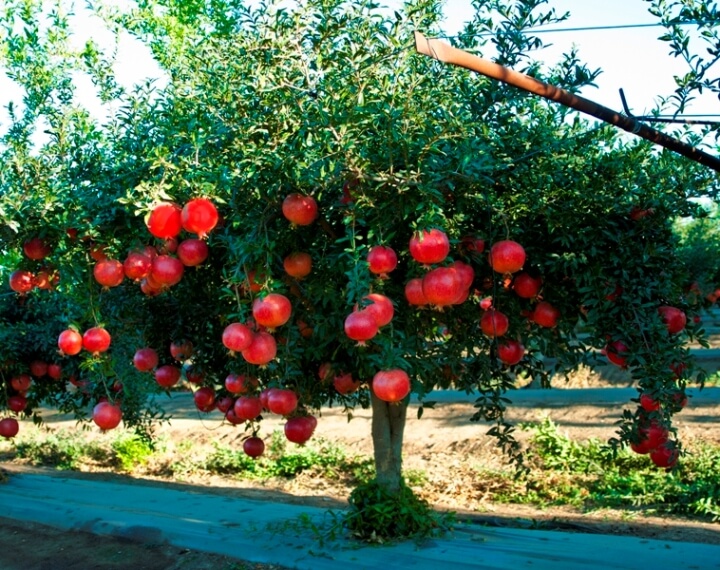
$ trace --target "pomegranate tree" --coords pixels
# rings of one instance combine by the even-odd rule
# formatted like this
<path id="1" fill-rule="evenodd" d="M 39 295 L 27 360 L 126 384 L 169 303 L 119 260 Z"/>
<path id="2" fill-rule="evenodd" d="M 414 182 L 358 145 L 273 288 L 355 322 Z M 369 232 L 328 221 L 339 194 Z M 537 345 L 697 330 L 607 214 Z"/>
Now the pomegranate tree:
<path id="1" fill-rule="evenodd" d="M 323 405 L 372 406 L 377 484 L 394 497 L 401 491 L 403 429 L 412 391 L 420 410 L 434 390 L 450 388 L 477 395 L 476 420 L 489 421 L 503 448 L 515 449 L 504 412 L 518 376 L 549 384 L 552 374 L 609 361 L 628 370 L 640 396 L 621 417 L 614 445 L 634 444 L 660 466 L 669 467 L 683 455 L 671 421 L 687 402 L 686 386 L 703 377 L 686 346 L 703 338 L 700 312 L 719 298 L 715 272 L 681 254 L 675 216 L 700 218 L 698 197 L 717 184 L 705 171 L 645 146 L 630 145 L 579 118 L 570 122 L 559 108 L 453 68 L 440 69 L 407 50 L 396 50 L 418 25 L 437 21 L 427 6 L 396 20 L 365 3 L 345 3 L 342 27 L 319 0 L 288 6 L 288 18 L 259 18 L 227 35 L 226 13 L 191 2 L 170 28 L 136 17 L 151 45 L 173 45 L 172 53 L 155 50 L 167 72 L 168 89 L 124 95 L 108 107 L 121 110 L 105 123 L 66 108 L 58 95 L 72 89 L 70 46 L 33 59 L 53 62 L 53 73 L 15 73 L 31 82 L 43 78 L 58 85 L 35 85 L 30 93 L 48 94 L 41 106 L 9 120 L 0 170 L 0 269 L 7 294 L 0 295 L 0 417 L 59 401 L 89 417 L 91 402 L 122 400 L 123 423 L 146 430 L 154 417 L 153 394 L 190 390 L 210 419 L 234 424 L 253 458 L 263 453 L 263 415 L 282 414 L 289 440 L 302 443 L 312 436 Z M 526 28 L 557 19 L 512 2 L 500 15 L 488 3 L 476 2 L 475 34 L 464 34 L 458 43 L 480 51 L 480 37 L 509 29 L 519 32 L 501 37 L 502 61 L 522 63 L 576 91 L 593 78 L 574 58 L 535 67 L 526 46 L 543 43 Z M 31 149 L 28 125 L 47 123 L 51 138 Z M 27 37 L 47 38 L 47 18 L 38 18 Z M 0 40 L 5 49 L 27 23 L 16 23 Z M 35 360 L 59 366 L 40 376 Z M 350 52 L 352 45 L 363 45 L 371 59 Z M 291 47 L 293 58 L 267 57 Z"/>

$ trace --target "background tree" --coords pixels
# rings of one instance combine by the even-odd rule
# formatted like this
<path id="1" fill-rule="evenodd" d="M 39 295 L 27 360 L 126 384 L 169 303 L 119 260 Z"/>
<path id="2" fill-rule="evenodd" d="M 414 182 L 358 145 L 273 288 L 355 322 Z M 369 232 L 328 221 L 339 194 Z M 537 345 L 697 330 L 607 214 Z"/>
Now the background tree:
<path id="1" fill-rule="evenodd" d="M 126 12 L 99 4 L 96 9 L 114 31 L 127 30 L 148 44 L 169 77 L 163 88 L 149 84 L 125 94 L 107 70 L 111 57 L 93 43 L 71 50 L 62 4 L 49 12 L 31 1 L 9 1 L 2 13 L 4 63 L 27 94 L 1 141 L 0 196 L 3 282 L 14 286 L 2 294 L 0 354 L 4 399 L 27 394 L 26 415 L 44 400 L 82 415 L 103 398 L 121 408 L 124 422 L 148 433 L 160 412 L 147 396 L 175 384 L 177 370 L 207 399 L 235 398 L 236 377 L 257 378 L 248 396 L 280 397 L 292 439 L 301 440 L 314 429 L 313 411 L 325 404 L 372 407 L 377 482 L 353 496 L 358 509 L 402 491 L 401 453 L 409 387 L 425 406 L 432 406 L 432 390 L 453 387 L 477 394 L 475 419 L 493 422 L 490 432 L 511 453 L 518 449 L 503 414 L 518 375 L 548 382 L 550 375 L 597 362 L 603 350 L 615 362 L 630 369 L 639 391 L 658 405 L 626 410 L 618 438 L 652 454 L 657 464 L 671 466 L 680 444 L 671 440 L 671 416 L 682 408 L 686 383 L 696 374 L 685 343 L 703 334 L 692 318 L 706 301 L 691 291 L 692 276 L 679 252 L 673 219 L 697 212 L 695 198 L 716 192 L 714 173 L 641 142 L 621 139 L 612 128 L 588 123 L 566 109 L 456 69 L 443 68 L 413 52 L 412 30 L 439 33 L 440 2 L 425 0 L 408 3 L 402 13 L 387 15 L 366 1 L 312 0 L 292 9 L 269 1 L 254 8 L 229 0 L 208 3 L 165 0 L 138 3 Z M 508 4 L 498 1 L 476 2 L 476 15 L 457 40 L 460 48 L 492 52 L 499 61 L 573 91 L 597 77 L 572 53 L 550 67 L 531 59 L 542 41 L 525 30 L 562 19 L 536 0 Z M 177 237 L 151 214 L 160 203 L 184 206 L 208 199 L 220 210 L 206 237 L 190 223 Z M 58 357 L 57 336 L 73 324 L 82 332 L 100 325 L 113 335 L 109 351 Z M 119 109 L 105 124 L 94 120 L 75 100 L 72 77 L 79 69 L 91 76 L 102 98 Z M 114 284 L 112 263 L 141 252 L 155 258 L 149 277 Z M 64 383 L 38 377 L 28 391 L 18 380 L 36 360 L 61 364 Z M 264 325 L 257 305 L 281 295 L 292 303 L 289 321 Z M 488 253 L 497 243 L 521 245 L 525 258 L 515 267 L 489 264 Z M 221 339 L 232 322 L 258 345 L 231 353 Z M 136 349 L 150 346 L 159 353 L 155 378 L 132 365 Z M 382 275 L 368 256 L 378 245 L 394 250 L 398 266 Z M 260 418 L 241 419 L 246 401 L 227 410 L 228 421 L 239 421 L 251 437 L 260 432 Z M 429 255 L 416 255 L 410 240 L 437 234 L 448 238 Z M 208 257 L 196 267 L 175 262 L 191 239 L 194 251 L 207 245 Z M 309 254 L 311 272 L 288 270 L 288 255 Z M 27 255 L 27 244 L 37 238 L 52 251 L 47 256 Z M 394 316 L 379 326 L 373 310 L 391 304 Z M 24 292 L 17 270 L 33 273 L 35 287 Z M 305 213 L 308 201 L 318 206 L 306 219 L 291 217 L 290 209 Z M 407 290 L 418 283 L 425 301 Z M 413 530 L 400 524 L 397 535 Z"/>

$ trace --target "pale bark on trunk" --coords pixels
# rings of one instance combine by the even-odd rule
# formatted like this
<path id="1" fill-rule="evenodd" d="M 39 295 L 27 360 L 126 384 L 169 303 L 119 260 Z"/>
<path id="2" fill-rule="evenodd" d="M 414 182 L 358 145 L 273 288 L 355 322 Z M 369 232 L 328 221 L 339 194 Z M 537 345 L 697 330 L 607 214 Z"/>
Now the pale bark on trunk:
<path id="1" fill-rule="evenodd" d="M 376 471 L 376 479 L 379 485 L 392 493 L 399 492 L 402 479 L 402 444 L 408 403 L 406 399 L 398 403 L 389 403 L 379 399 L 372 393 L 372 433 Z"/>

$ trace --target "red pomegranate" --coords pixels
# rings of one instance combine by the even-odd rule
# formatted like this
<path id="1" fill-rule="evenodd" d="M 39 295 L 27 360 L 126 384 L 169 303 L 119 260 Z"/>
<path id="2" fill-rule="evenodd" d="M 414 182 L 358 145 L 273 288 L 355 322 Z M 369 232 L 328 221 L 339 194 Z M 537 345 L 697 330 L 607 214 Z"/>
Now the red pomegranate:
<path id="1" fill-rule="evenodd" d="M 380 399 L 387 402 L 394 403 L 401 401 L 410 393 L 411 387 L 410 379 L 407 373 L 400 369 L 391 369 L 377 372 L 373 378 L 371 386 L 374 394 Z"/>
<path id="2" fill-rule="evenodd" d="M 241 351 L 242 356 L 248 363 L 263 366 L 267 364 L 275 358 L 277 350 L 277 345 L 275 339 L 267 332 L 261 331 L 255 334 L 250 345 L 245 349 Z"/>
<path id="3" fill-rule="evenodd" d="M 462 278 L 454 267 L 440 267 L 430 271 L 422 278 L 422 291 L 429 304 L 439 307 L 443 307 L 454 304 L 463 293 Z"/>
<path id="4" fill-rule="evenodd" d="M 34 276 L 31 272 L 22 270 L 16 270 L 9 276 L 9 283 L 12 290 L 21 295 L 25 294 L 32 290 L 35 286 L 34 280 Z"/>
<path id="5" fill-rule="evenodd" d="M 243 449 L 244 453 L 250 457 L 255 458 L 261 456 L 264 452 L 265 448 L 265 444 L 263 440 L 257 436 L 253 436 L 246 439 L 243 443 Z"/>
<path id="6" fill-rule="evenodd" d="M 369 311 L 375 319 L 379 328 L 387 325 L 392 321 L 394 314 L 394 308 L 391 300 L 387 296 L 377 293 L 372 293 L 363 298 L 364 301 L 368 300 L 372 302 L 363 308 L 365 311 Z"/>
<path id="7" fill-rule="evenodd" d="M 224 330 L 222 336 L 223 345 L 232 352 L 240 352 L 249 347 L 252 342 L 254 334 L 250 328 L 241 323 L 230 323 Z"/>
<path id="8" fill-rule="evenodd" d="M 493 337 L 499 337 L 505 335 L 509 327 L 509 321 L 506 315 L 495 309 L 488 309 L 482 316 L 480 320 L 480 326 L 482 331 L 486 336 Z"/>
<path id="9" fill-rule="evenodd" d="M 371 248 L 367 256 L 367 260 L 370 271 L 383 279 L 388 277 L 388 273 L 392 272 L 397 266 L 397 255 L 393 249 L 386 246 L 379 245 Z"/>
<path id="10" fill-rule="evenodd" d="M 541 301 L 535 307 L 530 317 L 532 321 L 541 326 L 547 328 L 552 328 L 556 326 L 560 316 L 560 311 L 548 302 Z"/>
<path id="11" fill-rule="evenodd" d="M 258 325 L 273 329 L 283 325 L 289 320 L 292 310 L 292 306 L 288 298 L 281 294 L 275 293 L 271 293 L 262 298 L 258 298 L 253 302 L 252 309 L 253 317 Z"/>
<path id="12" fill-rule="evenodd" d="M 226 378 L 224 382 L 226 389 L 230 392 L 236 394 L 244 394 L 258 387 L 258 379 L 253 377 L 244 375 L 229 374 Z"/>
<path id="13" fill-rule="evenodd" d="M 242 420 L 251 421 L 258 417 L 262 412 L 262 403 L 258 397 L 242 396 L 235 401 L 234 408 L 235 415 Z"/>
<path id="14" fill-rule="evenodd" d="M 120 407 L 107 401 L 99 403 L 94 407 L 92 417 L 94 422 L 103 430 L 108 430 L 116 428 L 122 419 L 122 411 Z"/>
<path id="15" fill-rule="evenodd" d="M 162 288 L 171 287 L 179 283 L 183 276 L 184 272 L 184 266 L 179 259 L 166 255 L 159 255 L 153 259 L 151 271 L 147 278 L 151 279 Z"/>
<path id="16" fill-rule="evenodd" d="M 19 431 L 19 425 L 16 419 L 12 418 L 5 418 L 0 421 L 0 436 L 9 439 L 15 437 Z"/>
<path id="17" fill-rule="evenodd" d="M 105 259 L 98 261 L 93 268 L 93 274 L 96 281 L 104 287 L 115 287 L 120 285 L 124 279 L 125 275 L 124 266 L 120 261 L 114 259 L 106 258 Z"/>
<path id="18" fill-rule="evenodd" d="M 318 207 L 315 199 L 311 196 L 306 196 L 296 193 L 292 193 L 285 198 L 282 205 L 282 212 L 285 218 L 295 225 L 302 226 L 310 225 L 318 216 Z"/>
<path id="19" fill-rule="evenodd" d="M 419 306 L 424 306 L 429 304 L 429 303 L 423 291 L 423 278 L 413 278 L 406 283 L 404 292 L 406 299 L 410 305 Z"/>
<path id="20" fill-rule="evenodd" d="M 177 255 L 179 259 L 184 266 L 193 267 L 200 265 L 206 260 L 209 254 L 209 249 L 206 243 L 200 239 L 186 239 L 179 244 L 177 250 Z"/>
<path id="21" fill-rule="evenodd" d="M 520 362 L 524 356 L 525 352 L 524 346 L 518 341 L 509 339 L 498 345 L 498 357 L 506 365 L 511 366 Z"/>
<path id="22" fill-rule="evenodd" d="M 84 332 L 82 339 L 82 348 L 94 355 L 97 355 L 106 351 L 107 351 L 111 343 L 111 336 L 104 327 L 97 326 L 99 327 L 93 327 Z"/>
<path id="23" fill-rule="evenodd" d="M 627 368 L 627 357 L 629 353 L 629 349 L 623 341 L 618 340 L 608 344 L 605 348 L 604 352 L 609 361 L 622 368 Z"/>
<path id="24" fill-rule="evenodd" d="M 341 394 L 345 395 L 353 393 L 359 389 L 361 382 L 354 379 L 350 373 L 341 373 L 333 378 L 333 384 L 336 391 Z"/>
<path id="25" fill-rule="evenodd" d="M 67 329 L 61 333 L 58 338 L 58 347 L 61 354 L 71 356 L 76 355 L 81 352 L 83 339 L 79 332 L 73 329 Z"/>
<path id="26" fill-rule="evenodd" d="M 176 385 L 179 381 L 181 377 L 181 370 L 177 367 L 173 365 L 164 365 L 157 368 L 155 372 L 155 381 L 161 386 L 165 388 L 169 388 Z"/>
<path id="27" fill-rule="evenodd" d="M 193 343 L 186 339 L 171 341 L 170 348 L 170 353 L 173 358 L 179 362 L 183 362 L 189 359 L 193 355 L 194 349 Z"/>
<path id="28" fill-rule="evenodd" d="M 511 240 L 504 240 L 495 243 L 491 248 L 489 255 L 489 261 L 491 266 L 495 272 L 503 274 L 510 274 L 515 273 L 522 268 L 526 260 L 526 254 L 524 248 L 516 242 Z"/>
<path id="29" fill-rule="evenodd" d="M 157 352 L 151 348 L 142 348 L 137 350 L 133 358 L 133 364 L 138 371 L 147 372 L 152 370 L 157 367 L 159 360 Z"/>
<path id="30" fill-rule="evenodd" d="M 297 394 L 293 391 L 289 389 L 280 389 L 276 388 L 268 391 L 267 398 L 267 407 L 269 411 L 276 414 L 285 416 L 290 414 L 297 408 L 298 400 Z"/>
<path id="31" fill-rule="evenodd" d="M 153 208 L 147 221 L 147 225 L 148 229 L 152 235 L 160 239 L 168 239 L 176 237 L 180 232 L 182 228 L 181 209 L 177 204 L 171 203 L 161 203 Z"/>
<path id="32" fill-rule="evenodd" d="M 441 230 L 434 228 L 430 230 L 425 230 L 421 233 L 416 233 L 411 239 L 409 243 L 409 250 L 412 257 L 418 262 L 427 265 L 441 262 L 446 258 L 449 252 L 450 246 L 447 235 Z"/>
<path id="33" fill-rule="evenodd" d="M 285 257 L 283 263 L 284 270 L 289 275 L 297 279 L 302 279 L 311 273 L 312 269 L 312 258 L 308 253 L 302 252 L 295 252 Z"/>
<path id="34" fill-rule="evenodd" d="M 514 278 L 512 283 L 512 287 L 516 294 L 521 298 L 534 299 L 538 294 L 542 285 L 542 278 L 534 276 L 524 271 L 517 274 Z"/>
<path id="35" fill-rule="evenodd" d="M 284 427 L 284 432 L 287 439 L 292 442 L 301 445 L 307 442 L 312 436 L 317 423 L 316 417 L 310 416 L 299 416 L 288 419 Z"/>
<path id="36" fill-rule="evenodd" d="M 193 399 L 196 407 L 199 411 L 207 413 L 215 409 L 216 405 L 215 399 L 216 395 L 214 389 L 208 386 L 197 389 L 193 394 Z"/>
<path id="37" fill-rule="evenodd" d="M 218 212 L 213 202 L 206 198 L 195 198 L 186 203 L 181 212 L 181 223 L 183 228 L 188 232 L 197 234 L 200 239 L 204 239 L 211 230 L 217 225 L 219 218 Z"/>
<path id="38" fill-rule="evenodd" d="M 143 252 L 131 252 L 124 261 L 123 266 L 124 273 L 127 278 L 135 281 L 139 281 L 146 277 L 150 271 L 152 266 L 152 258 L 147 255 Z"/>
<path id="39" fill-rule="evenodd" d="M 371 339 L 378 333 L 378 326 L 376 318 L 372 312 L 364 310 L 355 311 L 346 317 L 344 324 L 344 329 L 346 336 L 353 340 L 358 341 L 358 346 L 364 346 L 366 341 Z"/>
<path id="40" fill-rule="evenodd" d="M 676 334 L 684 330 L 687 320 L 686 314 L 681 310 L 675 307 L 669 306 L 659 306 L 658 311 L 664 324 L 666 325 L 667 329 L 670 334 Z"/>
<path id="41" fill-rule="evenodd" d="M 29 259 L 37 261 L 41 260 L 47 257 L 52 251 L 49 245 L 46 244 L 45 241 L 38 237 L 35 237 L 23 243 L 23 252 Z"/>

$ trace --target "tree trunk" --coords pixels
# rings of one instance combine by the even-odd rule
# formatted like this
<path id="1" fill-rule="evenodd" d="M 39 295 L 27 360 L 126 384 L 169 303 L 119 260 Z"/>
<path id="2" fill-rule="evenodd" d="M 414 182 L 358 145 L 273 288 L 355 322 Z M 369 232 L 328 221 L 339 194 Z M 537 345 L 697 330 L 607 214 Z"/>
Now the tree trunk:
<path id="1" fill-rule="evenodd" d="M 392 493 L 399 491 L 401 483 L 402 467 L 402 447 L 407 408 L 408 404 L 407 398 L 398 403 L 392 404 L 379 399 L 372 392 L 372 433 L 376 471 L 376 479 L 379 485 Z"/>

